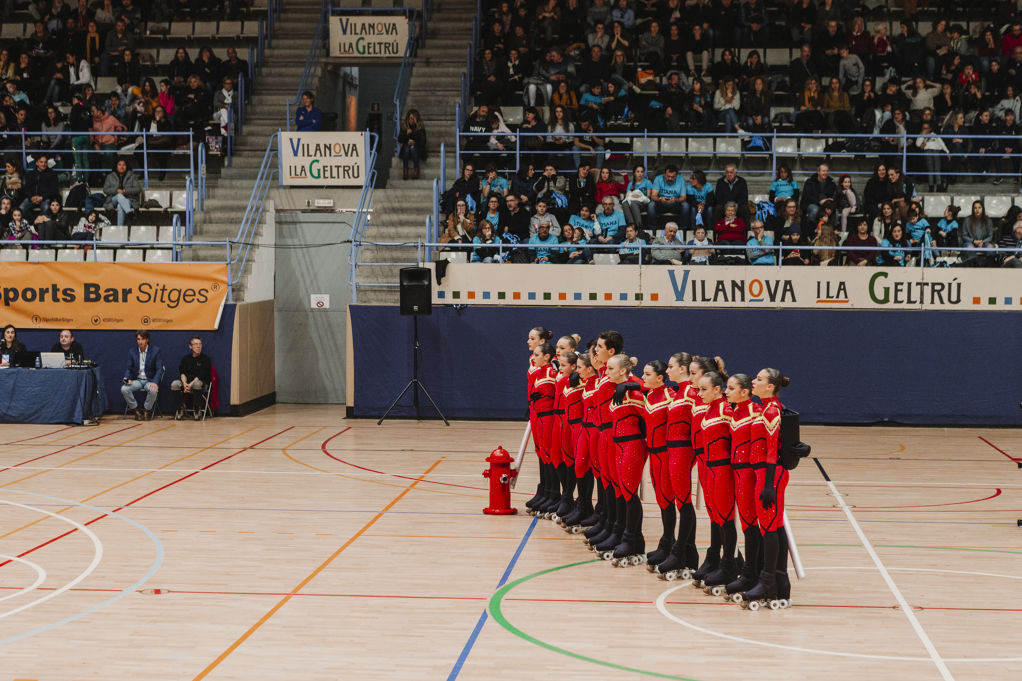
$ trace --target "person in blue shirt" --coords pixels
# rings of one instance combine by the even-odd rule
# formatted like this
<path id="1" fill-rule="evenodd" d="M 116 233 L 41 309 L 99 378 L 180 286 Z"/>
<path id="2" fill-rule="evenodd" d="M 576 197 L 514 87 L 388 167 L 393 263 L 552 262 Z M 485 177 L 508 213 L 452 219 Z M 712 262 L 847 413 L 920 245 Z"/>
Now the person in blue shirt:
<path id="1" fill-rule="evenodd" d="M 616 243 L 623 234 L 626 223 L 623 213 L 614 209 L 614 202 L 612 197 L 606 196 L 603 200 L 601 206 L 601 210 L 597 211 L 596 219 L 600 229 L 596 239 L 600 244 Z"/>
<path id="2" fill-rule="evenodd" d="M 937 223 L 936 238 L 938 245 L 943 246 L 949 245 L 954 246 L 958 245 L 959 240 L 957 216 L 959 211 L 959 207 L 952 205 L 948 205 L 945 209 L 943 216 Z"/>
<path id="3" fill-rule="evenodd" d="M 569 224 L 563 229 L 561 242 L 562 244 L 562 250 L 560 256 L 561 261 L 567 264 L 591 264 L 593 261 L 593 256 L 591 250 L 586 247 L 587 241 L 583 229 L 573 227 Z"/>
<path id="4" fill-rule="evenodd" d="M 597 230 L 597 223 L 593 215 L 591 206 L 584 204 L 580 208 L 578 213 L 569 217 L 568 223 L 576 230 L 581 230 L 585 238 L 590 239 Z"/>
<path id="5" fill-rule="evenodd" d="M 673 216 L 682 224 L 689 224 L 690 216 L 690 208 L 687 202 L 686 187 L 685 181 L 679 177 L 677 166 L 671 164 L 666 167 L 664 173 L 655 179 L 650 195 L 650 203 L 648 208 L 650 229 L 659 230 L 658 218 Z"/>
<path id="6" fill-rule="evenodd" d="M 783 206 L 787 199 L 793 199 L 797 202 L 799 198 L 799 187 L 797 181 L 793 176 L 789 167 L 782 164 L 777 168 L 777 177 L 771 184 L 769 188 L 769 200 L 774 203 L 778 214 L 782 213 Z"/>
<path id="7" fill-rule="evenodd" d="M 880 245 L 886 250 L 879 251 L 878 258 L 878 264 L 889 266 L 905 266 L 909 256 L 905 249 L 910 248 L 910 244 L 900 223 L 897 223 L 891 228 L 889 237 L 883 239 Z"/>
<path id="8" fill-rule="evenodd" d="M 685 191 L 690 214 L 690 223 L 682 223 L 688 229 L 694 229 L 698 222 L 697 217 L 702 216 L 701 224 L 708 226 L 714 223 L 712 219 L 714 204 L 714 189 L 712 184 L 707 182 L 705 172 L 701 170 L 694 170 L 686 187 Z"/>
<path id="9" fill-rule="evenodd" d="M 544 223 L 539 225 L 537 233 L 531 236 L 529 240 L 533 253 L 533 263 L 549 263 L 553 262 L 554 254 L 560 251 L 558 238 L 552 235 L 548 224 Z"/>
<path id="10" fill-rule="evenodd" d="M 510 188 L 509 182 L 504 178 L 500 176 L 494 164 L 491 163 L 487 165 L 484 178 L 480 184 L 481 192 L 483 197 L 488 197 L 490 193 L 494 193 L 498 195 L 502 198 L 506 196 Z"/>
<path id="11" fill-rule="evenodd" d="M 320 131 L 322 124 L 322 112 L 314 106 L 315 98 L 311 91 L 306 90 L 301 97 L 302 104 L 297 110 L 295 114 L 295 124 L 298 131 Z"/>
<path id="12" fill-rule="evenodd" d="M 621 242 L 621 247 L 618 252 L 621 264 L 640 264 L 641 251 L 640 246 L 646 244 L 645 240 L 638 237 L 638 231 L 635 225 L 628 224 L 625 229 L 625 237 Z"/>
<path id="13" fill-rule="evenodd" d="M 621 203 L 623 213 L 628 224 L 634 224 L 638 226 L 645 226 L 645 215 L 649 200 L 650 193 L 653 187 L 652 182 L 646 177 L 645 166 L 638 164 L 633 167 L 631 178 L 626 189 L 625 196 Z"/>
<path id="14" fill-rule="evenodd" d="M 905 227 L 911 246 L 918 246 L 922 244 L 926 235 L 930 230 L 930 226 L 927 220 L 921 215 L 917 209 L 913 208 L 908 211 L 908 219 Z"/>
<path id="15" fill-rule="evenodd" d="M 769 235 L 765 234 L 763 221 L 754 220 L 751 225 L 753 236 L 748 239 L 747 244 L 747 257 L 751 265 L 772 265 L 776 264 L 775 256 L 772 249 L 773 243 L 773 238 Z"/>
<path id="16" fill-rule="evenodd" d="M 498 244 L 498 240 L 494 235 L 494 226 L 488 221 L 485 220 L 480 223 L 479 231 L 472 241 L 476 245 L 472 250 L 471 262 L 491 263 L 496 262 L 501 262 L 500 251 Z"/>

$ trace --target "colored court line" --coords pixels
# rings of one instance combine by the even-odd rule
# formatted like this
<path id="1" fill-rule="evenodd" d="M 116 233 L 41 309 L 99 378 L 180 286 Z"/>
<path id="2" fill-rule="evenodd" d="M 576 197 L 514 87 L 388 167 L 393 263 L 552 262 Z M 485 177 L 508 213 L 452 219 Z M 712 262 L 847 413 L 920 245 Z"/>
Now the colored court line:
<path id="1" fill-rule="evenodd" d="M 446 681 L 454 681 L 459 674 L 481 631 L 488 617 L 486 609 L 484 609 L 467 641 L 448 676 Z M 538 518 L 534 517 L 531 522 L 497 585 L 498 590 L 505 584 L 522 553 L 538 522 Z"/>
<path id="2" fill-rule="evenodd" d="M 999 452 L 1007 458 L 1012 461 L 1018 464 L 1022 464 L 1022 458 L 1013 457 L 998 447 L 982 436 L 978 436 L 980 440 L 981 440 L 994 449 Z"/>
<path id="3" fill-rule="evenodd" d="M 138 427 L 138 423 L 94 438 L 83 442 L 67 446 L 47 454 L 41 455 L 25 461 L 6 467 L 0 469 L 0 473 L 30 463 L 67 451 L 76 447 L 81 446 L 130 429 Z"/>
<path id="4" fill-rule="evenodd" d="M 22 443 L 26 442 L 51 435 L 70 429 L 75 428 L 75 426 L 65 426 L 65 427 L 46 433 L 31 437 L 13 441 L 2 443 L 3 446 Z"/>
<path id="5" fill-rule="evenodd" d="M 886 506 L 867 506 L 851 505 L 858 511 L 867 511 L 888 510 L 895 511 L 898 509 L 907 509 L 930 508 L 977 503 L 995 498 L 1002 494 L 1001 488 L 995 488 L 994 494 L 981 498 L 971 500 L 955 502 L 950 502 L 938 504 L 918 505 Z M 790 505 L 791 508 L 797 508 L 811 510 L 824 510 L 828 511 L 835 510 L 840 511 L 840 508 L 813 506 L 808 506 Z"/>
<path id="6" fill-rule="evenodd" d="M 371 519 L 340 547 L 335 551 L 294 588 L 292 592 L 282 598 L 266 613 L 195 677 L 192 681 L 199 681 L 207 676 L 287 603 L 293 598 L 295 593 L 300 591 L 327 567 L 344 551 L 385 515 L 386 511 L 395 505 L 420 482 L 421 478 L 413 481 L 406 487 L 382 510 Z M 444 460 L 438 459 L 424 472 L 423 476 L 429 473 Z"/>
<path id="7" fill-rule="evenodd" d="M 160 491 L 192 477 L 203 470 L 210 468 L 236 456 L 295 427 L 291 426 L 250 446 L 245 447 L 194 472 L 175 480 L 115 508 L 109 512 L 96 517 L 83 524 L 87 526 L 97 522 L 111 513 L 116 513 Z M 73 529 L 46 541 L 18 555 L 19 559 L 78 531 Z M 78 503 L 83 503 L 149 475 L 146 473 L 92 495 Z M 41 520 L 37 520 L 0 535 L 0 539 L 5 538 L 22 530 L 41 522 Z M 255 429 L 255 426 L 220 442 L 225 442 Z M 203 449 L 183 458 L 189 458 L 215 446 L 215 445 Z M 10 561 L 0 563 L 1 568 Z M 74 507 L 68 506 L 63 510 L 67 510 Z M 172 465 L 176 461 L 166 465 Z"/>

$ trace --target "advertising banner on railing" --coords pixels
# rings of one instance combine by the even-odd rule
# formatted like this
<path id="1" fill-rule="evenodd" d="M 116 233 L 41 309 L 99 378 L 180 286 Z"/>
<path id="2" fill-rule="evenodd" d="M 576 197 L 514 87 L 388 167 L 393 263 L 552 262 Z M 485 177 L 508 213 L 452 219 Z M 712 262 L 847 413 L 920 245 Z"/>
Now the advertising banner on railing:
<path id="1" fill-rule="evenodd" d="M 285 186 L 362 186 L 367 173 L 366 160 L 368 156 L 365 133 L 361 132 L 280 132 L 280 175 Z"/>
<path id="2" fill-rule="evenodd" d="M 350 59 L 401 59 L 404 55 L 409 36 L 409 21 L 405 15 L 382 15 L 368 16 L 363 14 L 343 15 L 334 15 L 329 18 L 330 57 Z"/>
<path id="3" fill-rule="evenodd" d="M 1015 270 L 964 268 L 907 268 L 728 266 L 659 266 L 492 264 L 450 263 L 441 284 L 433 288 L 434 304 L 682 307 L 716 307 L 852 309 L 1001 310 L 1022 311 L 1022 279 Z"/>
<path id="4" fill-rule="evenodd" d="M 228 269 L 225 263 L 48 263 L 0 263 L 0 301 L 3 321 L 21 328 L 118 330 L 157 329 L 172 330 L 215 330 L 218 326 L 221 313 L 228 294 Z"/>

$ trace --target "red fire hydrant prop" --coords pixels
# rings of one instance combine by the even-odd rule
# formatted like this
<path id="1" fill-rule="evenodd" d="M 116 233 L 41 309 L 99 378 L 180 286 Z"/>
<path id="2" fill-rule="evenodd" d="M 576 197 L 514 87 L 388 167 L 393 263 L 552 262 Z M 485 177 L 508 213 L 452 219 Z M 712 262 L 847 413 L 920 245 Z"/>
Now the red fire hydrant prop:
<path id="1" fill-rule="evenodd" d="M 484 470 L 482 475 L 490 480 L 490 492 L 489 507 L 483 509 L 484 514 L 497 515 L 509 515 L 517 513 L 517 509 L 511 507 L 511 481 L 517 475 L 517 471 L 511 471 L 511 464 L 515 461 L 503 447 L 498 446 L 486 459 L 490 466 L 489 470 Z"/>

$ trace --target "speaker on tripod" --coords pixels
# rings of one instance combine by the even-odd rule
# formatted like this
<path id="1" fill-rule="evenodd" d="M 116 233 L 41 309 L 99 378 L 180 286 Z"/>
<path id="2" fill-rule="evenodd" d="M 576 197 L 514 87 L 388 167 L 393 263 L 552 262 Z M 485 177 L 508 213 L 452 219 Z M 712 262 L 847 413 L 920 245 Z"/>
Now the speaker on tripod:
<path id="1" fill-rule="evenodd" d="M 419 389 L 424 394 L 445 424 L 449 426 L 449 422 L 418 377 L 420 345 L 419 334 L 419 317 L 432 315 L 432 291 L 431 270 L 423 267 L 404 267 L 399 272 L 400 300 L 400 315 L 413 317 L 413 376 L 378 421 L 378 426 L 386 419 L 397 404 L 409 390 L 412 390 L 413 402 L 416 419 L 421 418 L 420 410 Z"/>

